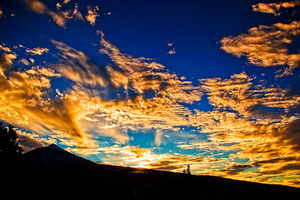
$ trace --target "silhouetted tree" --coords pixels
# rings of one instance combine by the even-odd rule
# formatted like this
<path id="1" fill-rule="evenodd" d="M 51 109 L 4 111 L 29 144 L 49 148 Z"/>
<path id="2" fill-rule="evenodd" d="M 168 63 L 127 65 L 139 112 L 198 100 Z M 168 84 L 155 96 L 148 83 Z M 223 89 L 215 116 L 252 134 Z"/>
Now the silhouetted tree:
<path id="1" fill-rule="evenodd" d="M 189 176 L 191 174 L 190 169 L 190 165 L 188 163 L 186 172 Z"/>
<path id="2" fill-rule="evenodd" d="M 186 169 L 183 170 L 183 173 L 186 174 L 191 175 L 190 169 L 190 165 L 188 164 Z"/>
<path id="3" fill-rule="evenodd" d="M 0 159 L 2 160 L 11 161 L 15 161 L 19 159 L 23 151 L 22 146 L 21 148 L 17 142 L 16 143 L 17 138 L 17 134 L 16 132 L 10 124 L 8 127 L 7 127 L 3 125 L 3 122 L 1 122 L 0 125 Z"/>

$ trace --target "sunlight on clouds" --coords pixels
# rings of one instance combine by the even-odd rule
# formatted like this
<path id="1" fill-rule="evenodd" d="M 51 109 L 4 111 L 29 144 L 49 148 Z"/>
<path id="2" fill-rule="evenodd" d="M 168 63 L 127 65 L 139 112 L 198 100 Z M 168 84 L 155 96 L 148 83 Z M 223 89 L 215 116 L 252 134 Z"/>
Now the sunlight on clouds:
<path id="1" fill-rule="evenodd" d="M 121 53 L 115 46 L 105 40 L 103 35 L 100 42 L 103 47 L 100 51 L 108 55 L 117 66 L 122 70 L 124 75 L 129 79 L 125 81 L 123 86 L 126 87 L 128 83 L 133 86 L 130 88 L 142 95 L 153 91 L 155 96 L 159 98 L 165 98 L 177 102 L 192 103 L 201 100 L 201 93 L 199 87 L 191 85 L 191 82 L 181 80 L 176 74 L 172 74 L 167 71 L 163 71 L 165 67 L 159 63 L 153 62 L 146 62 L 146 58 L 133 58 L 132 56 Z M 121 72 L 118 72 L 118 76 L 120 76 Z M 121 83 L 116 83 L 119 85 Z"/>
<path id="2" fill-rule="evenodd" d="M 81 154 L 91 155 L 102 152 L 107 155 L 106 159 L 112 163 L 124 165 L 157 169 L 181 171 L 189 162 L 192 166 L 192 170 L 199 174 L 217 175 L 251 181 L 257 181 L 276 182 L 278 176 L 291 175 L 299 170 L 299 139 L 298 135 L 299 127 L 299 117 L 296 110 L 299 106 L 300 96 L 289 88 L 282 88 L 278 86 L 269 87 L 253 83 L 255 78 L 250 77 L 244 72 L 232 75 L 229 79 L 209 78 L 200 80 L 200 86 L 194 86 L 189 82 L 165 70 L 163 65 L 144 58 L 137 58 L 121 53 L 119 49 L 104 39 L 102 34 L 101 42 L 102 46 L 101 52 L 107 54 L 113 62 L 104 68 L 100 68 L 85 54 L 61 42 L 51 41 L 57 50 L 58 62 L 53 64 L 47 64 L 50 68 L 35 66 L 23 71 L 14 71 L 4 74 L 5 71 L 11 68 L 17 56 L 16 53 L 2 53 L 0 65 L 2 70 L 1 81 L 2 88 L 0 107 L 0 118 L 7 122 L 32 131 L 42 137 L 51 136 L 51 140 L 58 140 L 62 144 L 68 146 L 68 150 Z M 163 144 L 167 134 L 169 140 L 180 135 L 168 131 L 172 130 L 177 131 L 179 126 L 188 126 L 198 128 L 201 133 L 207 135 L 207 140 L 192 138 L 185 143 L 178 143 L 177 148 L 184 150 L 196 150 L 203 155 L 210 152 L 231 153 L 227 158 L 218 159 L 214 154 L 210 156 L 184 156 L 180 154 L 155 154 L 153 148 L 149 149 L 131 146 L 125 146 L 131 139 L 126 130 L 146 130 L 157 129 L 153 142 L 157 147 Z M 65 78 L 73 82 L 65 91 L 56 90 L 58 95 L 52 99 L 48 97 L 51 90 L 51 81 L 56 78 Z M 213 111 L 190 110 L 181 104 L 199 102 L 203 94 L 207 95 L 208 102 L 214 107 Z M 36 146 L 48 143 L 40 138 L 24 134 L 22 138 L 25 146 L 32 143 Z M 100 148 L 96 139 L 100 137 L 112 138 L 116 145 L 109 147 Z M 124 97 L 111 97 L 107 94 L 118 91 L 122 92 Z M 236 159 L 248 160 L 243 163 L 236 162 Z M 185 139 L 191 133 L 185 132 Z"/>
<path id="3" fill-rule="evenodd" d="M 281 11 L 280 13 L 281 8 L 293 8 L 297 6 L 300 6 L 300 2 L 299 0 L 295 0 L 295 1 L 286 2 L 270 3 L 257 3 L 259 4 L 252 5 L 253 11 L 264 13 L 272 14 L 276 16 L 277 16 L 281 15 Z"/>
<path id="4" fill-rule="evenodd" d="M 66 26 L 66 22 L 69 20 L 79 20 L 84 21 L 82 14 L 79 12 L 77 3 L 75 3 L 74 9 L 67 10 L 61 11 L 56 12 L 50 9 L 42 2 L 38 0 L 24 0 L 24 1 L 30 9 L 34 12 L 38 14 L 44 15 L 48 15 L 52 17 L 53 21 L 58 25 L 65 28 Z M 60 10 L 62 6 L 61 4 L 57 3 L 57 10 Z"/>
<path id="5" fill-rule="evenodd" d="M 87 7 L 88 13 L 86 16 L 86 20 L 92 25 L 95 25 L 96 19 L 98 16 L 99 18 L 99 14 L 96 12 L 100 9 L 98 8 L 100 7 L 96 6 L 93 8 L 92 8 L 89 6 Z"/>
<path id="6" fill-rule="evenodd" d="M 294 21 L 289 24 L 278 23 L 271 26 L 267 26 L 261 25 L 258 27 L 248 29 L 248 33 L 237 35 L 239 36 L 232 36 L 224 37 L 221 41 L 222 45 L 221 49 L 228 53 L 232 54 L 238 57 L 246 56 L 250 63 L 259 66 L 267 67 L 274 66 L 288 65 L 289 67 L 284 70 L 280 76 L 292 74 L 292 70 L 297 67 L 299 67 L 300 59 L 300 54 L 289 54 L 289 49 L 288 51 L 287 45 L 293 43 L 293 38 L 297 37 L 300 33 L 300 21 Z"/>
<path id="7" fill-rule="evenodd" d="M 299 110 L 300 100 L 298 88 L 293 88 L 263 84 L 245 72 L 234 74 L 227 78 L 214 77 L 199 80 L 199 85 L 195 85 L 184 77 L 168 71 L 163 65 L 148 58 L 131 56 L 122 52 L 105 38 L 101 31 L 96 32 L 101 35 L 99 52 L 112 61 L 104 66 L 100 66 L 85 53 L 74 48 L 63 42 L 51 40 L 55 49 L 39 47 L 30 49 L 20 45 L 13 48 L 4 44 L 0 45 L 0 50 L 5 52 L 0 56 L 0 119 L 19 127 L 26 129 L 34 133 L 19 132 L 20 143 L 28 150 L 32 147 L 38 147 L 54 142 L 67 146 L 67 150 L 84 155 L 89 155 L 102 153 L 106 156 L 103 160 L 109 163 L 163 170 L 180 171 L 189 163 L 196 174 L 218 175 L 243 180 L 292 185 L 298 183 L 278 178 L 294 177 L 294 180 L 299 180 L 300 162 Z M 262 25 L 249 29 L 248 33 L 225 37 L 221 41 L 223 50 L 238 57 L 246 56 L 251 64 L 265 67 L 289 65 L 281 75 L 287 75 L 300 65 L 300 54 L 290 54 L 287 48 L 300 33 L 299 20 L 288 23 L 277 23 L 270 26 Z M 86 20 L 94 26 L 98 16 L 99 6 L 88 6 L 86 18 L 80 13 L 76 2 L 73 9 L 63 10 L 69 0 L 56 4 L 57 11 L 50 10 L 45 4 L 38 0 L 24 0 L 34 13 L 51 16 L 54 22 L 64 28 L 69 20 Z M 262 4 L 253 5 L 253 11 L 279 14 L 281 8 L 292 8 L 293 4 L 298 5 L 299 0 L 288 3 Z M 136 146 L 129 146 L 134 137 L 131 132 L 141 134 L 151 130 L 153 148 L 144 148 Z M 53 54 L 52 64 L 48 62 L 43 66 L 37 66 L 31 56 Z M 211 112 L 195 109 L 203 95 L 207 96 L 208 103 L 212 108 Z M 174 150 L 181 153 L 157 153 L 168 141 L 176 141 Z M 55 88 L 54 80 L 62 80 L 70 83 L 64 88 Z M 100 147 L 100 139 L 108 141 L 104 146 Z M 198 132 L 184 131 L 184 128 L 196 130 Z M 169 48 L 173 48 L 173 43 L 168 43 Z M 193 155 L 184 154 L 193 150 Z M 168 53 L 175 53 L 175 48 Z M 16 50 L 25 51 L 19 54 Z M 25 69 L 18 68 L 21 64 Z"/>
<path id="8" fill-rule="evenodd" d="M 211 112 L 205 112 L 197 111 L 196 115 L 192 116 L 190 121 L 194 121 L 201 127 L 201 131 L 207 133 L 209 142 L 204 142 L 185 144 L 179 144 L 178 147 L 184 149 L 197 149 L 210 151 L 214 150 L 223 151 L 235 151 L 234 158 L 245 159 L 250 159 L 246 164 L 239 164 L 234 162 L 222 169 L 215 171 L 211 171 L 211 173 L 217 173 L 222 176 L 250 180 L 248 176 L 243 176 L 250 172 L 247 170 L 257 169 L 251 173 L 255 175 L 252 180 L 256 180 L 257 176 L 265 177 L 269 174 L 283 175 L 299 171 L 299 153 L 297 149 L 299 148 L 297 131 L 299 131 L 299 117 L 296 108 L 299 107 L 300 99 L 299 94 L 287 95 L 290 89 L 274 88 L 270 88 L 260 85 L 254 85 L 251 78 L 245 73 L 232 75 L 230 79 L 213 78 L 201 80 L 204 90 L 208 96 L 209 103 L 214 106 L 215 110 Z M 276 181 L 275 178 L 269 177 L 268 182 Z"/>
<path id="9" fill-rule="evenodd" d="M 179 103 L 192 103 L 201 99 L 200 88 L 193 86 L 191 82 L 182 80 L 176 75 L 164 70 L 164 66 L 154 62 L 150 62 L 143 58 L 134 58 L 121 52 L 114 46 L 102 38 L 101 42 L 105 48 L 100 51 L 106 52 L 115 64 L 102 69 L 91 61 L 84 53 L 57 41 L 52 41 L 57 50 L 58 62 L 54 64 L 48 64 L 48 68 L 35 66 L 23 71 L 14 71 L 6 75 L 2 75 L 2 85 L 5 85 L 1 105 L 1 118 L 8 122 L 30 130 L 43 135 L 52 134 L 64 144 L 68 146 L 94 147 L 96 141 L 92 138 L 100 136 L 112 138 L 118 143 L 127 143 L 129 139 L 126 129 L 139 130 L 156 128 L 161 129 L 176 129 L 175 127 L 190 124 L 186 116 L 190 115 L 191 111 Z M 51 81 L 56 78 L 67 78 L 74 83 L 64 91 L 56 90 L 58 95 L 54 98 L 50 98 L 51 89 Z M 1 69 L 4 71 L 10 68 L 17 54 L 5 54 L 1 54 Z M 107 95 L 118 90 L 122 90 L 126 98 L 112 98 Z M 43 53 L 46 49 L 36 48 L 31 50 L 25 48 L 26 52 Z"/>
<path id="10" fill-rule="evenodd" d="M 176 155 L 176 156 L 169 154 L 157 154 L 153 152 L 153 149 L 144 148 L 132 146 L 124 146 L 122 147 L 118 145 L 115 145 L 111 147 L 100 148 L 96 150 L 102 151 L 109 155 L 109 161 L 114 160 L 120 165 L 127 166 L 131 166 L 145 168 L 160 170 L 179 171 L 186 168 L 187 164 L 191 164 L 193 171 L 193 165 L 199 165 L 207 163 L 219 162 L 219 159 L 215 159 L 205 158 L 194 156 L 190 156 Z M 121 158 L 121 163 L 120 161 Z"/>
<path id="11" fill-rule="evenodd" d="M 11 52 L 11 49 L 9 47 L 5 46 L 6 45 L 2 43 L 2 46 L 0 43 L 0 50 L 6 52 Z"/>
<path id="12" fill-rule="evenodd" d="M 48 9 L 46 5 L 40 1 L 38 0 L 24 0 L 24 1 L 31 10 L 39 14 L 44 14 L 49 11 L 48 10 Z"/>
<path id="13" fill-rule="evenodd" d="M 31 55 L 42 55 L 44 53 L 48 53 L 49 49 L 48 48 L 44 48 L 39 47 L 31 49 L 26 49 L 26 52 L 31 53 Z"/>
<path id="14" fill-rule="evenodd" d="M 14 61 L 17 57 L 17 55 L 15 54 L 9 53 L 11 54 L 3 53 L 0 57 L 0 74 L 1 72 L 0 76 L 4 76 L 3 72 L 11 68 L 11 67 L 13 63 L 13 59 Z"/>

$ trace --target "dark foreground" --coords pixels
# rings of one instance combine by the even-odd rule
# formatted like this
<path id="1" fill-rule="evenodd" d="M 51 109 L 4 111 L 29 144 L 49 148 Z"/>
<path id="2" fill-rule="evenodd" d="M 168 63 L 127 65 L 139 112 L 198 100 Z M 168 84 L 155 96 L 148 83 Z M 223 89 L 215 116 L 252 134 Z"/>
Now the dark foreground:
<path id="1" fill-rule="evenodd" d="M 231 180 L 218 177 L 185 175 L 185 174 L 122 167 L 106 165 L 100 165 L 86 160 L 64 151 L 60 152 L 56 150 L 49 154 L 49 149 L 44 148 L 48 153 L 37 151 L 31 154 L 25 154 L 22 162 L 12 166 L 1 167 L 1 196 L 10 199 L 202 199 L 252 199 L 287 199 L 298 198 L 300 194 L 300 189 L 283 186 L 262 184 Z M 61 165 L 62 160 L 68 160 L 71 162 L 64 161 Z M 55 166 L 53 163 L 59 163 Z"/>

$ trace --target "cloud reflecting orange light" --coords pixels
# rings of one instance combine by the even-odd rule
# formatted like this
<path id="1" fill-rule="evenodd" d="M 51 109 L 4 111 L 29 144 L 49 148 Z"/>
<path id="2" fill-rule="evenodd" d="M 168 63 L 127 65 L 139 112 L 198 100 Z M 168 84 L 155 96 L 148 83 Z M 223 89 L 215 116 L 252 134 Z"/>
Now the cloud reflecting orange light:
<path id="1" fill-rule="evenodd" d="M 195 85 L 174 73 L 169 72 L 163 65 L 143 57 L 136 58 L 130 55 L 123 53 L 106 39 L 101 31 L 96 31 L 101 37 L 99 41 L 102 47 L 99 52 L 107 55 L 112 62 L 103 67 L 98 66 L 84 53 L 60 41 L 50 40 L 56 49 L 52 51 L 44 47 L 26 48 L 20 45 L 14 49 L 2 43 L 0 50 L 5 51 L 0 57 L 0 119 L 19 127 L 29 130 L 33 133 L 19 131 L 19 138 L 28 151 L 33 147 L 39 147 L 57 141 L 66 146 L 68 150 L 84 155 L 105 154 L 104 161 L 115 164 L 164 170 L 180 171 L 190 162 L 193 173 L 215 175 L 245 180 L 299 186 L 300 174 L 299 143 L 300 121 L 299 117 L 300 97 L 294 88 L 277 85 L 271 86 L 256 80 L 256 76 L 250 76 L 245 72 L 234 74 L 227 78 L 214 77 L 199 80 L 199 85 Z M 266 67 L 288 65 L 277 77 L 292 74 L 293 70 L 299 66 L 300 59 L 299 54 L 290 54 L 287 47 L 300 32 L 299 21 L 294 21 L 288 24 L 278 23 L 268 26 L 262 25 L 249 29 L 248 33 L 225 37 L 221 41 L 223 50 L 238 57 L 246 56 L 251 64 Z M 57 6 L 57 12 L 52 11 L 43 3 L 37 0 L 25 0 L 33 12 L 50 16 L 60 26 L 64 27 L 68 20 L 84 20 L 76 5 L 73 10 L 61 11 L 61 6 Z M 130 145 L 132 138 L 128 131 L 138 131 L 153 130 L 153 147 L 146 148 Z M 290 8 L 299 5 L 299 0 L 288 3 L 266 4 L 258 4 L 253 6 L 254 11 L 274 14 L 279 12 L 281 7 Z M 182 141 L 174 143 L 179 153 L 156 153 L 162 144 L 175 140 L 176 136 Z M 43 66 L 36 65 L 33 57 L 52 53 L 59 60 L 54 63 L 47 63 Z M 204 94 L 212 107 L 211 111 L 192 110 L 189 106 L 201 102 Z M 63 78 L 72 83 L 64 90 L 53 88 L 53 81 Z M 89 7 L 86 19 L 93 26 L 97 16 L 97 8 Z M 114 140 L 114 146 L 102 147 L 97 139 L 102 137 Z M 205 139 L 194 138 L 191 132 L 184 132 L 182 127 L 192 128 L 196 133 L 205 135 Z M 29 54 L 30 58 L 21 58 L 18 49 Z M 23 65 L 29 67 L 25 69 L 12 68 L 12 65 Z M 182 153 L 194 150 L 192 155 Z"/>

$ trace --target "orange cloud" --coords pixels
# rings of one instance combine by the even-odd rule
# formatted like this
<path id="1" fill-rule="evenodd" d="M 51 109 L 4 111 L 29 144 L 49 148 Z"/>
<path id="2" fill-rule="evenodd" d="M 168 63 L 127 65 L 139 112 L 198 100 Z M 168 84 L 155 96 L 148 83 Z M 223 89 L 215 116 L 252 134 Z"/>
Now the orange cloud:
<path id="1" fill-rule="evenodd" d="M 87 7 L 88 13 L 86 16 L 86 20 L 90 22 L 89 23 L 92 25 L 95 25 L 96 19 L 99 15 L 97 12 L 99 9 L 99 8 L 100 7 L 96 6 L 93 8 L 92 8 L 89 6 Z"/>
<path id="2" fill-rule="evenodd" d="M 293 8 L 297 6 L 300 6 L 300 1 L 298 0 L 294 1 L 287 2 L 271 3 L 257 3 L 259 4 L 252 5 L 253 11 L 258 12 L 272 14 L 276 16 L 282 15 L 281 14 L 280 10 L 283 8 Z"/>
<path id="3" fill-rule="evenodd" d="M 6 45 L 2 43 L 2 45 L 0 45 L 0 50 L 6 52 L 11 52 L 11 49 L 9 47 L 5 46 Z"/>
<path id="4" fill-rule="evenodd" d="M 44 3 L 38 0 L 23 0 L 32 11 L 38 14 L 44 15 L 48 15 L 52 17 L 53 21 L 58 25 L 65 28 L 67 20 L 79 20 L 83 21 L 84 20 L 82 15 L 78 10 L 78 4 L 75 4 L 75 6 L 73 10 L 67 10 L 63 11 L 55 12 L 47 7 Z M 61 8 L 61 4 L 57 3 L 57 8 Z"/>
<path id="5" fill-rule="evenodd" d="M 221 49 L 228 53 L 232 54 L 238 57 L 246 56 L 250 63 L 259 66 L 268 67 L 273 66 L 288 65 L 290 68 L 286 68 L 282 75 L 287 75 L 291 74 L 294 68 L 299 67 L 300 59 L 300 54 L 289 54 L 288 50 L 287 45 L 292 43 L 294 37 L 300 34 L 300 21 L 294 21 L 289 24 L 278 23 L 271 26 L 266 26 L 260 25 L 259 27 L 255 27 L 248 30 L 248 33 L 237 35 L 239 36 L 232 36 L 224 37 L 221 41 L 222 45 Z"/>
<path id="6" fill-rule="evenodd" d="M 246 180 L 259 181 L 258 177 L 268 177 L 268 182 L 277 181 L 276 177 L 295 173 L 299 171 L 298 167 L 299 163 L 299 139 L 298 135 L 299 131 L 299 122 L 298 109 L 300 102 L 300 98 L 297 92 L 292 92 L 290 88 L 284 89 L 279 87 L 269 88 L 265 86 L 252 84 L 253 79 L 249 77 L 246 73 L 232 75 L 230 79 L 213 78 L 201 80 L 203 90 L 207 94 L 210 104 L 214 106 L 216 110 L 209 112 L 205 112 L 197 111 L 195 115 L 190 115 L 190 121 L 201 128 L 201 132 L 208 134 L 209 142 L 195 142 L 188 144 L 179 144 L 178 147 L 184 149 L 198 149 L 202 151 L 217 151 L 224 152 L 235 151 L 238 153 L 232 154 L 232 158 L 249 159 L 248 163 L 243 163 L 229 162 L 218 170 L 206 170 L 206 173 L 215 173 L 224 176 Z M 275 177 L 269 177 L 270 173 Z"/>
<path id="7" fill-rule="evenodd" d="M 136 147 L 134 146 L 124 146 L 122 147 L 118 145 L 115 145 L 111 147 L 99 148 L 95 151 L 101 152 L 102 151 L 109 155 L 109 162 L 114 161 L 119 165 L 146 168 L 159 170 L 180 171 L 185 168 L 186 168 L 187 164 L 191 165 L 193 171 L 193 167 L 200 164 L 211 163 L 221 162 L 221 159 L 213 159 L 194 156 L 190 156 L 176 155 L 176 156 L 169 154 L 157 154 L 153 152 L 153 149 Z M 78 152 L 78 149 L 74 149 L 73 151 Z M 71 150 L 73 149 L 68 149 Z"/>
<path id="8" fill-rule="evenodd" d="M 11 68 L 12 64 L 13 64 L 13 60 L 17 58 L 17 55 L 12 53 L 8 54 L 7 53 L 3 53 L 0 57 L 0 77 L 2 73 L 3 75 L 3 72 Z"/>
<path id="9" fill-rule="evenodd" d="M 49 49 L 48 48 L 44 48 L 39 47 L 31 49 L 26 49 L 26 52 L 31 53 L 31 55 L 42 55 L 44 53 L 48 53 Z"/>

